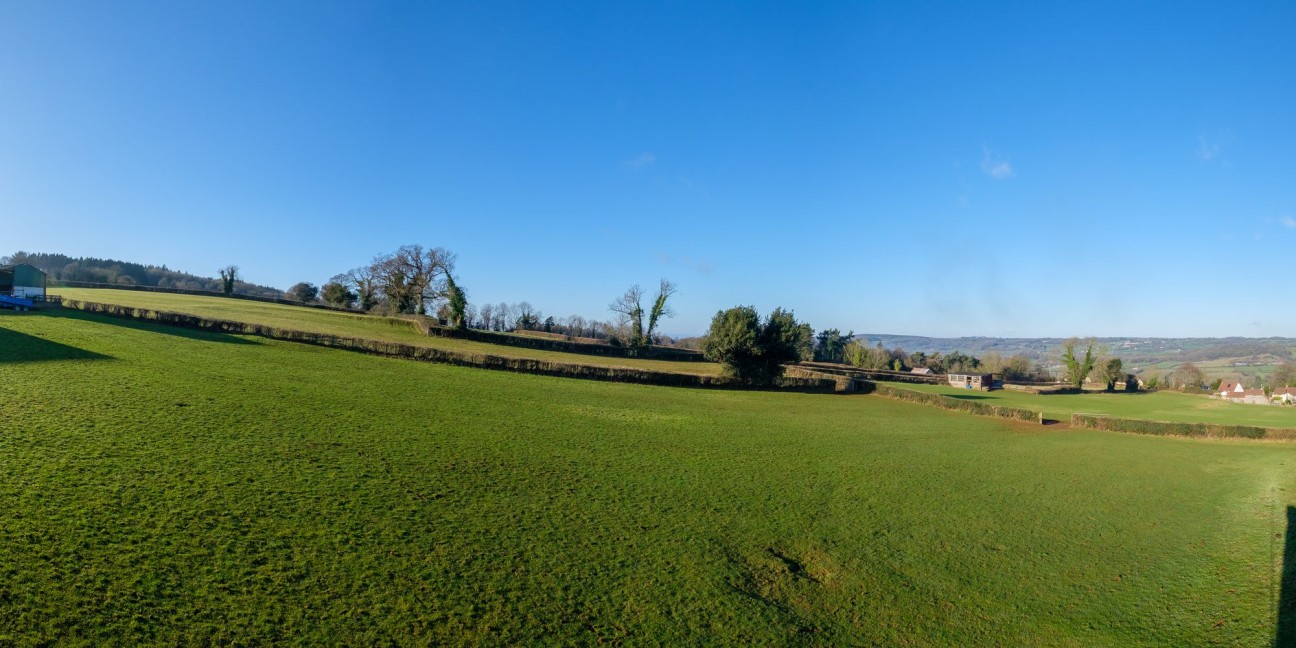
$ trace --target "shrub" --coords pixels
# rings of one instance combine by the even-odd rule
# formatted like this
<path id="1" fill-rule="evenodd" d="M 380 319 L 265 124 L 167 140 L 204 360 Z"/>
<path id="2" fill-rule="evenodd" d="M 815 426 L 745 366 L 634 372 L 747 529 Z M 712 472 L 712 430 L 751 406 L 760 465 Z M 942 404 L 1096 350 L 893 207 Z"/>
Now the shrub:
<path id="1" fill-rule="evenodd" d="M 806 344 L 811 333 L 808 326 L 797 323 L 791 312 L 777 307 L 762 324 L 755 309 L 749 306 L 740 306 L 716 313 L 702 347 L 705 357 L 724 365 L 726 375 L 750 385 L 772 385 L 782 374 L 784 364 L 799 360 L 802 347 Z"/>
<path id="2" fill-rule="evenodd" d="M 1296 439 L 1296 429 L 1268 428 L 1253 426 L 1225 425 L 1202 423 L 1172 422 L 1121 418 L 1076 413 L 1071 416 L 1071 427 L 1102 430 L 1135 434 L 1213 438 L 1282 439 Z"/>
<path id="3" fill-rule="evenodd" d="M 940 394 L 913 391 L 885 385 L 872 384 L 872 392 L 889 398 L 932 405 L 946 409 L 966 412 L 978 415 L 989 416 L 1040 423 L 1044 422 L 1042 412 L 1026 409 L 987 404 Z"/>

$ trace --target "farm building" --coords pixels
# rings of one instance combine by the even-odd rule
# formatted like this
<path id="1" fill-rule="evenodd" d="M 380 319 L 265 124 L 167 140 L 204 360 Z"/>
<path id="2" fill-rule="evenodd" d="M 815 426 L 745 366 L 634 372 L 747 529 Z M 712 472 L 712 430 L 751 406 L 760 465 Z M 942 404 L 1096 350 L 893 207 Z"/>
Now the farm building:
<path id="1" fill-rule="evenodd" d="M 1280 387 L 1273 390 L 1272 396 L 1275 401 L 1286 403 L 1291 403 L 1296 402 L 1296 387 Z"/>
<path id="2" fill-rule="evenodd" d="M 1235 403 L 1258 404 L 1268 404 L 1269 400 L 1263 389 L 1252 389 L 1229 393 L 1225 398 L 1231 402 Z"/>
<path id="3" fill-rule="evenodd" d="M 1245 390 L 1243 386 L 1240 382 L 1231 380 L 1224 380 L 1219 387 L 1218 394 L 1223 398 L 1229 398 L 1231 394 L 1242 394 Z"/>
<path id="4" fill-rule="evenodd" d="M 926 367 L 916 367 L 911 370 L 911 373 L 917 375 L 932 375 L 933 373 L 931 369 Z"/>
<path id="5" fill-rule="evenodd" d="M 18 264 L 14 265 L 0 266 L 0 295 L 12 296 L 27 299 L 43 300 L 46 295 L 47 278 L 45 273 L 37 268 L 28 264 Z"/>
<path id="6" fill-rule="evenodd" d="M 960 388 L 989 391 L 995 388 L 995 382 L 992 374 L 974 373 L 952 373 L 948 375 L 949 385 Z"/>

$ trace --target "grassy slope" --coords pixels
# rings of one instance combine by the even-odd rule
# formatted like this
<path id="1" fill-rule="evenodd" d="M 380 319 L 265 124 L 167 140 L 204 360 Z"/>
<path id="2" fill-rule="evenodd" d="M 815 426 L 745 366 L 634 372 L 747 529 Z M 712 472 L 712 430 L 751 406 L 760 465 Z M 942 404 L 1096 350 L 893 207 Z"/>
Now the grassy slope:
<path id="1" fill-rule="evenodd" d="M 1272 637 L 1284 507 L 1296 502 L 1293 445 L 1193 441 L 1021 426 L 871 397 L 685 390 L 549 378 L 393 360 L 325 349 L 62 313 L 0 317 L 0 555 L 0 644 L 51 640 L 120 643 L 199 641 L 259 643 L 288 638 L 314 644 L 581 642 L 622 638 L 643 643 L 767 644 L 788 642 L 908 645 L 1265 645 Z"/>
<path id="2" fill-rule="evenodd" d="M 108 289 L 57 288 L 57 293 L 67 298 L 157 310 L 334 335 L 357 337 L 453 350 L 472 353 L 600 366 L 627 367 L 688 374 L 715 375 L 719 373 L 719 365 L 707 362 L 682 362 L 594 356 L 506 346 L 458 339 L 423 336 L 407 322 L 397 319 L 306 308 L 272 303 L 214 297 Z"/>
<path id="3" fill-rule="evenodd" d="M 1236 379 L 1240 377 L 1248 388 L 1254 387 L 1257 377 L 1270 377 L 1276 368 L 1276 365 L 1234 367 L 1233 362 L 1247 359 L 1243 358 L 1226 358 L 1214 360 L 1193 362 L 1202 371 L 1208 383 L 1216 379 Z M 1180 366 L 1182 362 L 1163 362 L 1144 366 L 1144 375 L 1167 376 Z"/>
<path id="4" fill-rule="evenodd" d="M 1091 393 L 1068 395 L 1039 395 L 1009 390 L 998 390 L 991 392 L 974 392 L 943 385 L 894 384 L 896 387 L 944 394 L 1014 407 L 1020 407 L 1043 411 L 1046 418 L 1068 422 L 1072 413 L 1104 414 L 1119 417 L 1156 420 L 1296 428 L 1296 408 L 1231 403 L 1206 396 L 1191 395 L 1170 391 L 1131 394 L 1121 393 Z"/>

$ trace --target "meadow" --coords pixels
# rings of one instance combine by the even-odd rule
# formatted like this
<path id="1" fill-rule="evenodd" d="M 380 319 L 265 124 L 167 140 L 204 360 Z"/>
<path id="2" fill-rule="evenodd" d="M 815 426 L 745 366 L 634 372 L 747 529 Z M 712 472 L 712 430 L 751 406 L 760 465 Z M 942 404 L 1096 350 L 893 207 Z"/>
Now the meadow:
<path id="1" fill-rule="evenodd" d="M 699 375 L 719 375 L 719 365 L 708 362 L 671 361 L 578 354 L 500 345 L 469 340 L 424 335 L 416 330 L 410 321 L 402 319 L 220 297 L 123 290 L 59 287 L 50 290 L 64 298 L 194 315 L 203 317 L 332 335 L 401 343 L 468 353 L 599 366 L 620 367 Z"/>
<path id="2" fill-rule="evenodd" d="M 270 643 L 394 645 L 546 643 L 1105 646 L 1268 645 L 1294 625 L 1290 506 L 1296 503 L 1296 445 L 1156 438 L 1013 423 L 867 396 L 697 390 L 572 380 L 403 361 L 263 339 L 199 332 L 66 311 L 0 316 L 0 521 L 0 644 Z"/>
<path id="3" fill-rule="evenodd" d="M 1151 392 L 1124 393 L 1086 392 L 1082 394 L 1042 395 L 1010 390 L 972 391 L 945 385 L 906 384 L 894 383 L 895 387 L 976 400 L 981 402 L 1042 411 L 1046 419 L 1067 422 L 1073 413 L 1099 414 L 1127 418 L 1181 422 L 1196 422 L 1283 428 L 1296 428 L 1296 407 L 1232 403 L 1204 395 L 1186 394 L 1170 390 Z"/>

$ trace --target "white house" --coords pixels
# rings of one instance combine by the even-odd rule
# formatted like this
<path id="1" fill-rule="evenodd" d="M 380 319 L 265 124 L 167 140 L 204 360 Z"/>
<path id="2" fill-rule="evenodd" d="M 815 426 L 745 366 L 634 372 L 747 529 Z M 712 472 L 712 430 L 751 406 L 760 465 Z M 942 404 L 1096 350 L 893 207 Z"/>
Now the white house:
<path id="1" fill-rule="evenodd" d="M 1221 383 L 1217 394 L 1222 398 L 1228 398 L 1239 397 L 1246 391 L 1243 386 L 1239 381 L 1226 380 Z"/>
<path id="2" fill-rule="evenodd" d="M 1275 401 L 1286 403 L 1296 403 L 1296 387 L 1280 387 L 1273 390 L 1272 396 Z"/>

